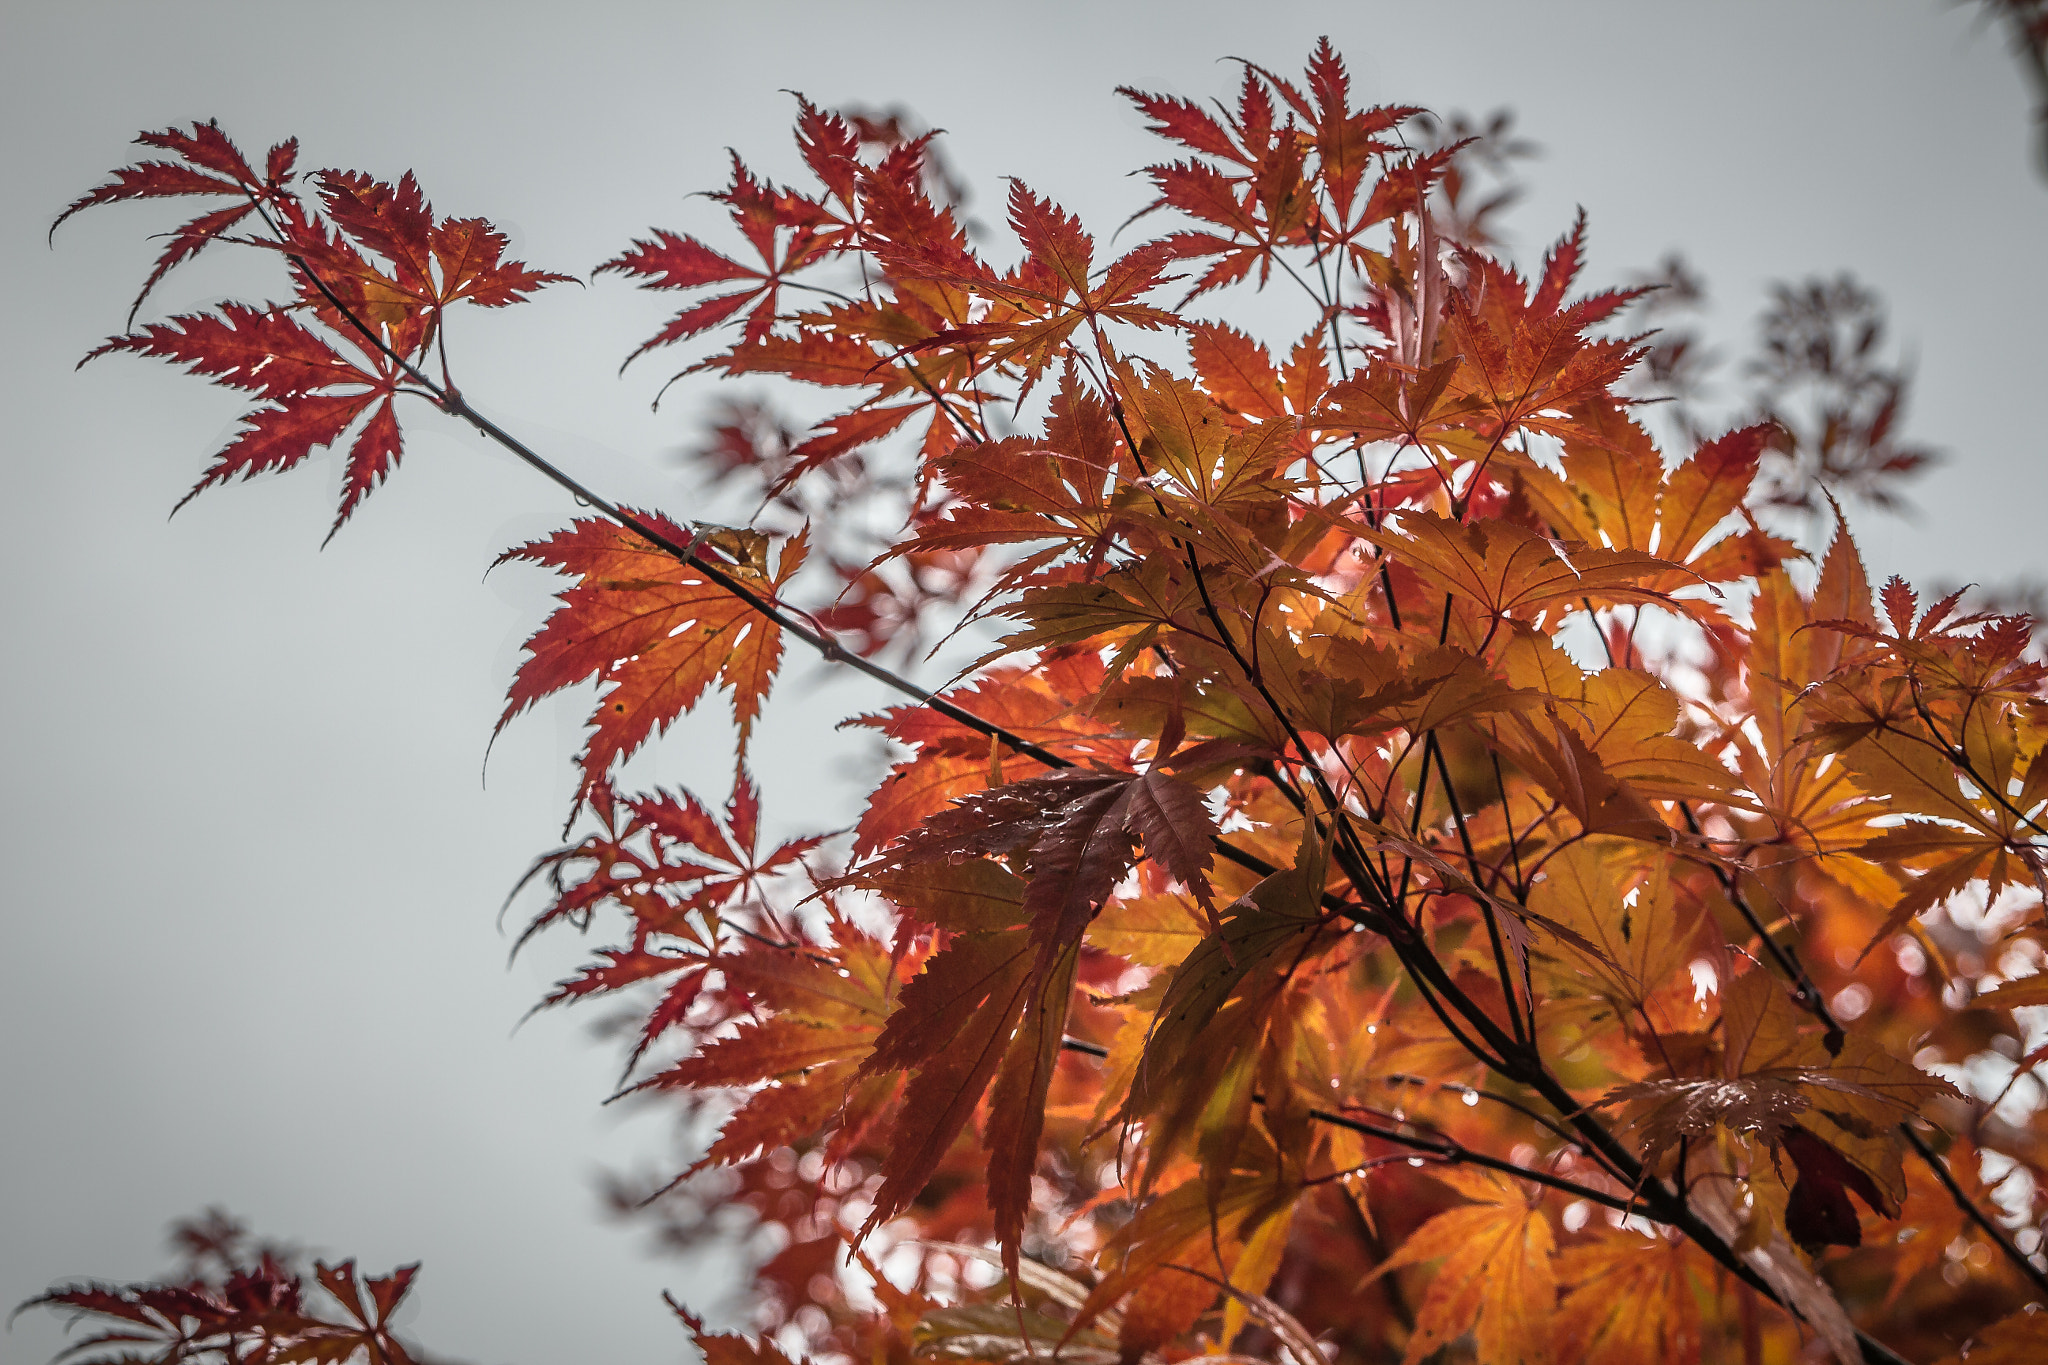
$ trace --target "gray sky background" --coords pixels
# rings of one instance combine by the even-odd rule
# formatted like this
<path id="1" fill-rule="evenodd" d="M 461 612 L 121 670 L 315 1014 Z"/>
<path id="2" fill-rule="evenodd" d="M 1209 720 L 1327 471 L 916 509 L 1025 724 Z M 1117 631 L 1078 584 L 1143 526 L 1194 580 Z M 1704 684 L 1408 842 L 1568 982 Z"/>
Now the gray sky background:
<path id="1" fill-rule="evenodd" d="M 549 590 L 539 573 L 480 575 L 496 552 L 573 514 L 554 490 L 423 412 L 412 414 L 405 466 L 323 553 L 338 473 L 332 464 L 213 493 L 166 520 L 240 410 L 233 397 L 163 367 L 115 357 L 73 374 L 75 358 L 115 329 L 176 206 L 96 210 L 43 246 L 53 212 L 128 158 L 137 129 L 214 116 L 250 150 L 296 132 L 306 165 L 417 172 L 441 211 L 493 216 L 531 263 L 584 272 L 652 224 L 705 230 L 729 144 L 775 175 L 791 171 L 789 87 L 827 104 L 902 102 L 940 126 L 991 219 L 1002 173 L 1020 175 L 1106 232 L 1143 201 L 1126 171 L 1162 154 L 1112 87 L 1225 94 L 1234 54 L 1287 70 L 1329 31 L 1370 98 L 1481 111 L 1508 104 L 1546 152 L 1510 225 L 1528 255 L 1588 208 L 1594 276 L 1611 282 L 1681 246 L 1711 283 L 1726 345 L 1746 337 L 1766 280 L 1849 268 L 1883 291 L 1921 380 L 1909 430 L 1954 458 L 1920 487 L 1918 520 L 1860 520 L 1872 570 L 1951 580 L 2048 575 L 2041 426 L 2048 195 L 2029 172 L 2027 98 L 1999 34 L 1929 0 L 1684 4 L 832 5 L 8 4 L 0 44 L 6 166 L 0 570 L 6 584 L 0 694 L 0 1300 L 17 1301 L 66 1276 L 138 1277 L 160 1269 L 166 1221 L 218 1201 L 270 1231 L 377 1267 L 424 1258 L 415 1330 L 432 1348 L 480 1362 L 667 1361 L 687 1352 L 657 1293 L 707 1294 L 600 1219 L 592 1181 L 600 1165 L 662 1151 L 664 1124 L 599 1110 L 617 1061 L 572 1014 L 511 1027 L 578 950 L 565 935 L 505 970 L 498 901 L 560 824 L 583 698 L 515 724 L 478 777 L 504 686 Z M 664 305 L 614 282 L 458 322 L 451 337 L 469 396 L 615 497 L 697 511 L 665 455 L 688 437 L 688 402 L 649 414 L 658 366 L 613 375 Z M 854 688 L 785 687 L 757 755 L 773 819 L 822 826 L 850 818 L 857 750 L 828 727 L 871 699 Z M 683 728 L 642 770 L 722 797 L 727 773 L 716 730 Z M 230 257 L 174 276 L 151 305 L 165 313 L 267 288 Z M 41 1362 L 59 1337 L 41 1313 L 0 1337 L 0 1358 Z"/>

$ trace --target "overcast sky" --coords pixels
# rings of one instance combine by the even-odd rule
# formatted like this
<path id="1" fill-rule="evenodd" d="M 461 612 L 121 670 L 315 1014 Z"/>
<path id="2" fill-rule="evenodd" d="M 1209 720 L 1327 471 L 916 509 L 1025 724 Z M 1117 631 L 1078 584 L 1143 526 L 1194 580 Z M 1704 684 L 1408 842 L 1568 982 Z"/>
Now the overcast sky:
<path id="1" fill-rule="evenodd" d="M 1510 227 L 1532 253 L 1587 207 L 1595 276 L 1613 282 L 1681 247 L 1710 282 L 1727 346 L 1746 336 L 1767 280 L 1850 268 L 1885 294 L 1921 380 L 1909 432 L 1953 455 L 1920 489 L 1917 521 L 1861 519 L 1872 570 L 1955 580 L 2048 576 L 2041 427 L 2048 195 L 2029 170 L 2027 94 L 1998 34 L 1934 0 L 1738 3 L 965 4 L 54 4 L 7 0 L 0 63 L 5 143 L 5 495 L 0 497 L 6 648 L 1 651 L 0 1300 L 18 1300 L 65 1276 L 138 1277 L 161 1269 L 165 1222 L 217 1201 L 275 1233 L 379 1267 L 424 1258 L 416 1330 L 432 1348 L 479 1362 L 668 1362 L 686 1354 L 658 1293 L 708 1294 L 601 1219 L 592 1181 L 601 1166 L 662 1153 L 663 1124 L 600 1111 L 617 1059 L 572 1015 L 512 1026 L 578 950 L 567 937 L 505 970 L 504 892 L 559 829 L 583 699 L 524 718 L 482 759 L 504 687 L 548 590 L 539 573 L 481 575 L 494 553 L 573 514 L 553 489 L 419 412 L 398 477 L 322 552 L 339 474 L 331 464 L 213 493 L 166 520 L 239 411 L 231 396 L 144 361 L 73 362 L 121 322 L 168 211 L 103 209 L 42 240 L 54 212 L 127 158 L 137 129 L 214 116 L 249 149 L 297 133 L 304 165 L 417 171 L 441 211 L 494 217 L 532 263 L 581 273 L 654 223 L 704 230 L 728 144 L 785 174 L 791 98 L 906 105 L 950 131 L 949 151 L 992 209 L 1000 174 L 1017 174 L 1106 230 L 1143 201 L 1126 171 L 1158 155 L 1117 83 L 1206 97 L 1230 86 L 1229 54 L 1286 70 L 1329 31 L 1371 99 L 1482 111 L 1506 104 L 1545 151 Z M 502 314 L 461 317 L 451 337 L 470 398 L 617 498 L 698 510 L 666 454 L 688 437 L 689 399 L 651 415 L 655 368 L 613 374 L 663 308 L 612 280 Z M 855 765 L 829 724 L 872 699 L 855 689 L 785 687 L 758 752 L 772 820 L 828 826 L 850 818 Z M 722 797 L 726 757 L 686 729 L 644 771 Z M 152 306 L 178 312 L 261 283 L 229 259 L 173 277 Z M 59 1338 L 41 1313 L 0 1338 L 0 1357 L 40 1362 Z"/>

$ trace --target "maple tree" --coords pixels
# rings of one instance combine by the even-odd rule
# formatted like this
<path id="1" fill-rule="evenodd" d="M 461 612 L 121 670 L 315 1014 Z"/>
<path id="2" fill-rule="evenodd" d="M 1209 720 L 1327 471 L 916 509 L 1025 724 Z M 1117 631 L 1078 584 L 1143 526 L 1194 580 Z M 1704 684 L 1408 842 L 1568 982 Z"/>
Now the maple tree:
<path id="1" fill-rule="evenodd" d="M 1771 405 L 1809 380 L 1823 389 L 1812 431 L 1788 407 L 1731 430 L 1652 439 L 1640 397 L 1685 367 L 1672 339 L 1638 332 L 1648 287 L 1575 294 L 1588 242 L 1583 216 L 1525 276 L 1491 248 L 1464 130 L 1405 107 L 1361 106 L 1327 42 L 1296 80 L 1247 63 L 1229 104 L 1123 92 L 1175 150 L 1146 170 L 1166 232 L 1115 254 L 1053 200 L 1013 182 L 1005 209 L 1022 254 L 998 265 L 966 231 L 928 132 L 798 103 L 797 146 L 814 184 L 774 185 L 733 159 L 730 247 L 659 229 L 597 268 L 682 301 L 628 361 L 694 346 L 676 379 L 774 377 L 828 393 L 837 409 L 813 423 L 729 402 L 703 458 L 707 476 L 754 480 L 762 513 L 739 528 L 616 506 L 498 427 L 456 385 L 441 322 L 454 304 L 504 308 L 567 276 L 524 266 L 484 219 L 439 217 L 414 179 L 298 169 L 291 141 L 254 163 L 211 123 L 143 135 L 153 153 L 67 208 L 193 195 L 209 206 L 171 234 L 141 292 L 215 243 L 251 247 L 283 271 L 288 297 L 144 323 L 98 349 L 173 361 L 256 402 L 192 492 L 341 452 L 340 529 L 401 459 L 400 397 L 468 423 L 583 500 L 593 514 L 505 554 L 568 580 L 514 676 L 501 727 L 546 696 L 594 683 L 567 844 L 535 862 L 531 934 L 565 924 L 613 937 L 543 1005 L 613 997 L 637 1011 L 628 1086 L 716 1118 L 717 1134 L 678 1187 L 780 1232 L 754 1275 L 754 1337 L 690 1329 L 717 1365 L 819 1359 L 1133 1362 L 1201 1354 L 1320 1361 L 1744 1359 L 2023 1360 L 2048 1347 L 2041 1109 L 2012 1094 L 2036 1062 L 2048 800 L 2048 701 L 2026 621 L 1872 582 L 1829 490 L 1879 494 L 1927 458 L 1894 435 L 1902 386 L 1828 339 L 1872 306 L 1848 284 L 1780 297 Z M 386 1324 L 413 1276 L 294 1265 L 215 1230 L 181 1283 L 64 1287 L 42 1301 L 110 1324 L 75 1347 L 87 1360 L 412 1360 Z M 865 673 L 896 700 L 846 723 L 879 732 L 897 757 L 848 830 L 767 842 L 748 742 L 792 646 Z M 620 763 L 716 692 L 731 713 L 735 775 L 722 808 L 679 786 L 623 790 Z M 950 686 L 930 692 L 890 667 L 941 633 L 986 646 Z M 1301 306 L 1293 331 L 1256 336 L 1230 305 L 1267 288 Z M 2017 1062 L 1989 1092 L 1971 1070 L 1985 1056 Z"/>

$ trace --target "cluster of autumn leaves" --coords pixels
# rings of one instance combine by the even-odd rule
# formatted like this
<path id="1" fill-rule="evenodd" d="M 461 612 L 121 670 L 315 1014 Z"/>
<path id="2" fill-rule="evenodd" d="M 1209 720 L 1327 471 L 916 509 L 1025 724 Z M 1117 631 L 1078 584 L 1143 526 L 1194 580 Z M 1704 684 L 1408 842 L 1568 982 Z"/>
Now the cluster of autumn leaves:
<path id="1" fill-rule="evenodd" d="M 2039 1112 L 1951 1085 L 1971 1058 L 2024 1052 L 2038 964 L 2048 720 L 2026 624 L 1872 585 L 1845 529 L 1813 557 L 1760 522 L 1754 496 L 1771 431 L 1738 429 L 1669 460 L 1614 387 L 1642 357 L 1623 312 L 1639 290 L 1574 298 L 1583 222 L 1527 277 L 1438 229 L 1430 198 L 1460 150 L 1406 151 L 1403 108 L 1354 109 L 1342 61 L 1323 45 L 1298 83 L 1249 65 L 1232 107 L 1127 92 L 1183 157 L 1146 171 L 1179 229 L 1107 261 L 1077 219 L 1020 184 L 1007 201 L 1020 261 L 992 266 L 924 172 L 927 145 L 801 105 L 797 144 L 815 187 L 777 187 L 739 165 L 721 200 L 755 262 L 662 231 L 601 268 L 689 298 L 642 352 L 728 329 L 730 342 L 683 372 L 787 378 L 843 395 L 839 414 L 773 443 L 738 423 L 721 433 L 723 464 L 760 478 L 771 518 L 744 530 L 595 516 L 509 554 L 571 578 L 515 677 L 505 719 L 561 689 L 597 683 L 576 792 L 589 832 L 536 865 L 548 902 L 535 920 L 622 933 L 549 1003 L 620 993 L 641 1006 L 633 1083 L 722 1116 L 693 1178 L 782 1231 L 756 1279 L 757 1340 L 697 1332 L 708 1358 L 773 1361 L 783 1347 L 860 1360 L 1176 1359 L 1202 1350 L 1322 1361 L 1791 1359 L 1807 1346 L 1842 1359 L 2024 1359 L 2043 1349 Z M 135 165 L 74 206 L 181 193 L 228 198 L 174 235 L 150 281 L 213 240 L 251 240 L 286 259 L 293 299 L 152 323 L 103 347 L 168 358 L 261 400 L 200 485 L 290 466 L 352 433 L 340 525 L 398 457 L 397 394 L 465 413 L 435 345 L 447 305 L 512 303 L 553 277 L 509 261 L 487 224 L 436 218 L 415 183 L 320 171 L 298 192 L 288 143 L 257 174 L 210 124 L 142 139 L 180 159 Z M 920 619 L 966 615 L 993 644 L 965 681 L 862 717 L 897 755 L 849 834 L 766 844 L 745 748 L 797 622 L 834 657 L 882 654 Z M 742 765 L 723 813 L 680 789 L 617 791 L 617 763 L 715 690 L 729 694 Z M 914 459 L 900 538 L 850 562 L 839 528 L 769 529 L 813 485 L 858 490 L 891 448 Z M 1307 330 L 1277 348 L 1191 307 L 1259 286 L 1302 293 Z M 173 1304 L 101 1286 L 54 1301 L 158 1326 L 168 1360 L 198 1353 Z M 1942 908 L 1959 897 L 1987 906 L 1988 938 Z"/>

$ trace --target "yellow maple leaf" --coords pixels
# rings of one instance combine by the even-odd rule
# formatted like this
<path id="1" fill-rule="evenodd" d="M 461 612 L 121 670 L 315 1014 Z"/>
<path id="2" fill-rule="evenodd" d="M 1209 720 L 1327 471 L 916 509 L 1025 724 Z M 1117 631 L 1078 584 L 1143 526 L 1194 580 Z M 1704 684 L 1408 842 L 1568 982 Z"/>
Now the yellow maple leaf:
<path id="1" fill-rule="evenodd" d="M 1968 1365 L 2034 1365 L 2048 1357 L 2048 1312 L 2023 1311 L 1990 1326 L 1973 1338 L 1966 1356 L 1960 1353 L 1946 1357 L 1939 1365 L 1946 1365 L 1967 1361 Z"/>
<path id="2" fill-rule="evenodd" d="M 1701 1321 L 1695 1286 L 1702 1255 L 1692 1243 L 1661 1236 L 1650 1238 L 1624 1230 L 1605 1231 L 1592 1242 L 1566 1249 L 1557 1262 L 1558 1279 L 1571 1287 L 1560 1302 L 1551 1342 L 1556 1359 L 1580 1365 L 1636 1365 L 1640 1362 L 1698 1359 L 1701 1345 Z"/>
<path id="3" fill-rule="evenodd" d="M 1532 890 L 1529 909 L 1575 932 L 1598 950 L 1597 954 L 1573 949 L 1597 983 L 1595 988 L 1622 1009 L 1639 1009 L 1658 985 L 1686 967 L 1693 956 L 1698 917 L 1681 914 L 1671 889 L 1665 863 L 1658 861 L 1642 884 L 1625 893 L 1623 883 L 1630 876 L 1626 864 L 1617 865 L 1612 853 L 1627 846 L 1616 840 L 1589 840 L 1562 849 L 1546 863 L 1544 879 Z"/>
<path id="4" fill-rule="evenodd" d="M 1697 604 L 1675 600 L 1649 583 L 1681 567 L 1641 551 L 1555 540 L 1507 522 L 1491 521 L 1467 525 L 1425 512 L 1405 509 L 1400 513 L 1398 533 L 1355 527 L 1350 532 L 1392 554 L 1433 586 L 1470 600 L 1491 616 L 1533 621 L 1541 616 L 1552 631 L 1565 613 L 1589 604 L 1608 605 L 1620 602 L 1657 602 L 1684 612 Z"/>
<path id="5" fill-rule="evenodd" d="M 1543 1365 L 1551 1359 L 1545 1334 L 1531 1328 L 1552 1316 L 1556 1298 L 1553 1232 L 1540 1206 L 1531 1203 L 1520 1186 L 1490 1171 L 1450 1168 L 1435 1174 L 1474 1203 L 1437 1215 L 1412 1233 L 1374 1275 L 1435 1260 L 1442 1261 L 1419 1308 L 1403 1364 L 1414 1365 L 1469 1331 L 1475 1336 L 1478 1358 L 1490 1365 Z"/>

